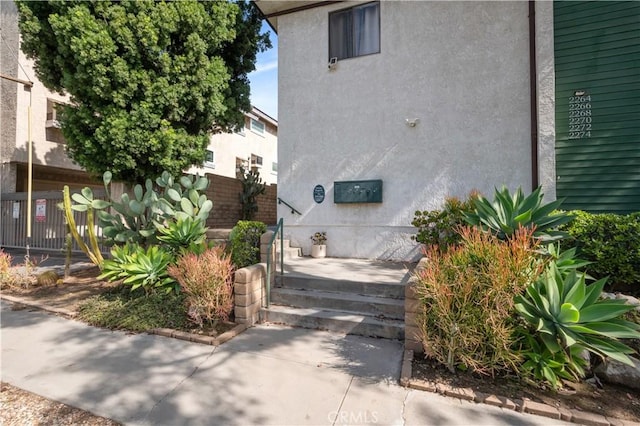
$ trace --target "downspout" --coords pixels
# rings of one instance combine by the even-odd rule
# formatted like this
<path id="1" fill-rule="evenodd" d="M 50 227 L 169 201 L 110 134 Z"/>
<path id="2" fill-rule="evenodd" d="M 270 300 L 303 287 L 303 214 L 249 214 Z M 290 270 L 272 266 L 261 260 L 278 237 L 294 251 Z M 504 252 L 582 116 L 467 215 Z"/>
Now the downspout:
<path id="1" fill-rule="evenodd" d="M 535 8 L 535 0 L 529 0 L 529 46 L 530 78 L 530 94 L 531 148 L 532 190 L 538 187 L 539 183 L 538 162 L 538 118 L 537 95 L 537 73 L 536 50 Z"/>

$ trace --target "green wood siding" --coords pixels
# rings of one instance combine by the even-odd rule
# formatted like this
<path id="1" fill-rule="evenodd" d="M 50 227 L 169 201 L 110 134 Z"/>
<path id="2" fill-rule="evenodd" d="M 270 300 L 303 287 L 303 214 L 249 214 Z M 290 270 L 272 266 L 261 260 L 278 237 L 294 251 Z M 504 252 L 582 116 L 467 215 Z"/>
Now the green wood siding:
<path id="1" fill-rule="evenodd" d="M 602 212 L 628 213 L 640 210 L 640 2 L 619 2 L 555 1 L 554 7 L 555 68 L 556 74 L 556 152 L 557 198 L 566 198 L 562 208 Z"/>

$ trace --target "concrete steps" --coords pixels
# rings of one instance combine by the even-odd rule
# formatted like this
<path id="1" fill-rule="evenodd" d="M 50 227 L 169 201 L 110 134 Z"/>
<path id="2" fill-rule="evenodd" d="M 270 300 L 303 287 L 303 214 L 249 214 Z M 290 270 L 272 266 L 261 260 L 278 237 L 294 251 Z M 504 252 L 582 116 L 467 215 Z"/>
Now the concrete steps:
<path id="1" fill-rule="evenodd" d="M 336 292 L 378 297 L 404 300 L 405 288 L 405 284 L 401 283 L 376 282 L 375 272 L 373 272 L 372 281 L 353 281 L 341 279 L 332 279 L 323 277 L 305 276 L 298 276 L 287 274 L 282 277 L 276 277 L 276 287 L 291 288 L 329 292 Z"/>
<path id="2" fill-rule="evenodd" d="M 299 258 L 285 264 L 285 275 L 276 277 L 275 287 L 271 289 L 271 307 L 261 311 L 261 320 L 266 322 L 332 331 L 342 333 L 393 339 L 404 339 L 404 297 L 406 278 L 410 273 L 409 269 L 373 261 L 369 262 L 350 259 L 321 259 Z"/>
<path id="3" fill-rule="evenodd" d="M 359 314 L 399 320 L 404 319 L 404 300 L 379 297 L 366 296 L 343 292 L 326 292 L 314 290 L 278 288 L 273 288 L 271 294 L 271 299 L 272 303 L 278 305 L 293 306 L 303 308 L 318 308 L 349 312 Z"/>
<path id="4" fill-rule="evenodd" d="M 302 249 L 300 248 L 290 246 L 290 240 L 285 239 L 283 241 L 284 255 L 284 259 L 289 260 L 298 257 L 302 257 Z M 279 240 L 276 240 L 276 254 L 278 260 L 279 258 L 281 248 Z"/>
<path id="5" fill-rule="evenodd" d="M 341 333 L 375 337 L 380 337 L 400 340 L 404 338 L 404 322 L 398 320 L 382 319 L 367 315 L 327 309 L 309 308 L 297 308 L 272 304 L 270 308 L 262 311 L 264 321 L 277 324 L 324 330 Z"/>

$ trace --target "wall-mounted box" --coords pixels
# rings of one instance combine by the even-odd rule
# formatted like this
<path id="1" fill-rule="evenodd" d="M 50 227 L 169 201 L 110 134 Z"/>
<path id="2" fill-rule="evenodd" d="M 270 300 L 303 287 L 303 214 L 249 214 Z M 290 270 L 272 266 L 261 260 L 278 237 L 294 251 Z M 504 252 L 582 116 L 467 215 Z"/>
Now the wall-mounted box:
<path id="1" fill-rule="evenodd" d="M 382 180 L 363 180 L 359 181 L 348 181 L 334 182 L 334 203 L 382 203 Z"/>

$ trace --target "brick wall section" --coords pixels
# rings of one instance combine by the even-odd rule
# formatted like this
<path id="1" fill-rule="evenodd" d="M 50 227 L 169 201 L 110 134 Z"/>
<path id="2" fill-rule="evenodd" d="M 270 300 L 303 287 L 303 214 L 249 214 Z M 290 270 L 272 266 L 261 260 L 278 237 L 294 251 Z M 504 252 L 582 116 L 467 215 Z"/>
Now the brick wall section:
<path id="1" fill-rule="evenodd" d="M 213 208 L 206 225 L 210 228 L 231 228 L 236 225 L 237 221 L 241 219 L 241 211 L 240 194 L 242 190 L 242 184 L 238 179 L 210 174 L 206 174 L 210 182 L 209 186 L 206 192 L 207 197 L 213 202 Z M 258 210 L 255 220 L 263 222 L 269 225 L 274 225 L 277 221 L 277 185 L 267 185 L 265 194 L 258 196 Z"/>
<path id="2" fill-rule="evenodd" d="M 275 225 L 277 222 L 277 185 L 268 185 L 266 188 L 266 192 L 258 197 L 258 211 L 256 215 L 255 220 L 263 222 L 269 225 Z"/>
<path id="3" fill-rule="evenodd" d="M 266 306 L 266 285 L 267 267 L 266 263 L 260 263 L 237 270 L 235 274 L 234 289 L 235 306 L 234 309 L 236 323 L 243 324 L 247 324 L 251 326 L 260 321 L 260 311 L 263 306 Z M 266 260 L 269 242 L 273 234 L 272 230 L 267 232 L 261 236 L 261 259 Z M 275 260 L 271 272 L 271 287 L 275 282 Z M 275 242 L 272 251 L 272 259 L 275 259 Z"/>
<path id="4" fill-rule="evenodd" d="M 405 350 L 412 350 L 416 353 L 423 353 L 424 349 L 422 345 L 416 320 L 421 308 L 421 305 L 415 293 L 415 286 L 417 279 L 415 275 L 420 271 L 426 267 L 427 258 L 422 258 L 416 267 L 415 273 L 410 279 L 405 289 Z"/>

